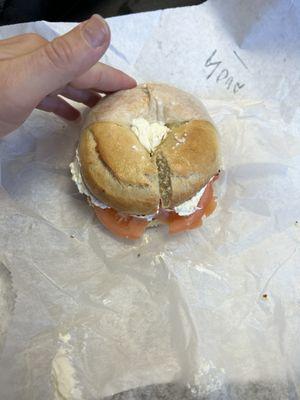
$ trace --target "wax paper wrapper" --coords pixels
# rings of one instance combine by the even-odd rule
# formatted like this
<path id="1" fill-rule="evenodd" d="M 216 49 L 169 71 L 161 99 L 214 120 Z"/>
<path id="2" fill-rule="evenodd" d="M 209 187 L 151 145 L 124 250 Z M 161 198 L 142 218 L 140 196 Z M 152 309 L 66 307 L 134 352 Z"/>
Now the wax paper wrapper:
<path id="1" fill-rule="evenodd" d="M 23 126 L 0 142 L 1 169 L 0 234 L 0 396 L 1 400 L 78 399 L 196 399 L 298 399 L 300 391 L 300 222 L 300 138 L 299 134 L 300 114 L 299 88 L 300 76 L 300 7 L 298 2 L 285 0 L 211 1 L 199 6 L 175 9 L 109 19 L 113 42 L 102 60 L 133 75 L 140 81 L 162 81 L 192 92 L 204 102 L 220 133 L 224 171 L 216 184 L 217 210 L 199 229 L 177 236 L 168 236 L 165 229 L 152 229 L 137 243 L 114 238 L 96 221 L 92 211 L 71 180 L 69 166 L 74 156 L 80 131 L 79 124 L 68 124 L 52 115 L 35 111 Z M 0 28 L 1 39 L 19 33 L 34 31 L 50 39 L 71 29 L 73 24 L 42 22 Z"/>

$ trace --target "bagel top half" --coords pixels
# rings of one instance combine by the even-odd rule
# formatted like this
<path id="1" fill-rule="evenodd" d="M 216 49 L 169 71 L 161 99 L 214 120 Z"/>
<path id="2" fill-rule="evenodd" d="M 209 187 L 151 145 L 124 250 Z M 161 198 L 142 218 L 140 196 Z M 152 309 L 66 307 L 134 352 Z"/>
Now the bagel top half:
<path id="1" fill-rule="evenodd" d="M 104 97 L 89 113 L 79 142 L 79 158 L 83 180 L 92 194 L 102 202 L 122 213 L 136 215 L 148 215 L 156 213 L 160 203 L 164 208 L 172 209 L 193 197 L 219 170 L 219 152 L 218 135 L 202 103 L 191 95 L 176 88 L 163 84 L 148 83 Z M 151 154 L 143 145 L 131 129 L 132 121 L 137 118 L 144 118 L 150 123 L 162 121 L 169 129 L 166 137 Z"/>

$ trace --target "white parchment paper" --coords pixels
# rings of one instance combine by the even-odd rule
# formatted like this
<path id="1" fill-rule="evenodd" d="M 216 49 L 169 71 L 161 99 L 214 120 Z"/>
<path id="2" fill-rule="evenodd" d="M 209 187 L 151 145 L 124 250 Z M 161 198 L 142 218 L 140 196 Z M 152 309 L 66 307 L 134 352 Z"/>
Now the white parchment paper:
<path id="1" fill-rule="evenodd" d="M 141 241 L 132 243 L 114 238 L 96 221 L 91 210 L 70 179 L 68 166 L 74 155 L 80 127 L 36 110 L 23 126 L 0 142 L 1 172 L 0 201 L 0 400 L 78 399 L 95 400 L 114 395 L 113 399 L 298 399 L 300 395 L 300 136 L 300 68 L 300 4 L 296 1 L 283 0 L 227 1 L 211 0 L 201 5 L 109 19 L 113 41 L 103 60 L 133 75 L 141 81 L 164 81 L 194 93 L 205 103 L 220 132 L 222 144 L 225 173 L 217 184 L 218 208 L 200 229 L 178 236 L 167 237 L 165 229 L 151 229 Z M 71 29 L 75 24 L 42 22 L 0 28 L 0 38 L 26 32 L 36 32 L 50 39 Z"/>

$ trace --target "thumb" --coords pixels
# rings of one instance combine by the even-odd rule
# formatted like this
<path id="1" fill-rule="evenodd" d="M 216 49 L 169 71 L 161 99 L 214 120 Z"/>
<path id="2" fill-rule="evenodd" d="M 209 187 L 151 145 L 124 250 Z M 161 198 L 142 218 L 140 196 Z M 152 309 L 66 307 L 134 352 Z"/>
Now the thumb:
<path id="1" fill-rule="evenodd" d="M 110 33 L 109 28 L 104 19 L 95 14 L 88 20 L 78 25 L 72 30 L 66 34 L 56 38 L 44 46 L 31 53 L 18 58 L 16 61 L 19 62 L 22 69 L 22 88 L 25 93 L 29 93 L 34 102 L 39 103 L 45 96 L 67 84 L 75 78 L 91 68 L 105 52 L 110 42 Z"/>

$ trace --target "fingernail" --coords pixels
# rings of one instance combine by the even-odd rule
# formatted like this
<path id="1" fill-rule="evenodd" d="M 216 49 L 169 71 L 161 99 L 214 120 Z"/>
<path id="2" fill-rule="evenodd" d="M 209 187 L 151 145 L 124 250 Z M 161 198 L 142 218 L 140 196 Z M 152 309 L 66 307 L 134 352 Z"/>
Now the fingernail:
<path id="1" fill-rule="evenodd" d="M 90 19 L 83 24 L 83 33 L 85 38 L 91 47 L 95 48 L 99 47 L 104 44 L 105 40 L 107 37 L 108 31 L 108 27 L 104 19 L 99 16 L 100 15 L 94 14 Z"/>

